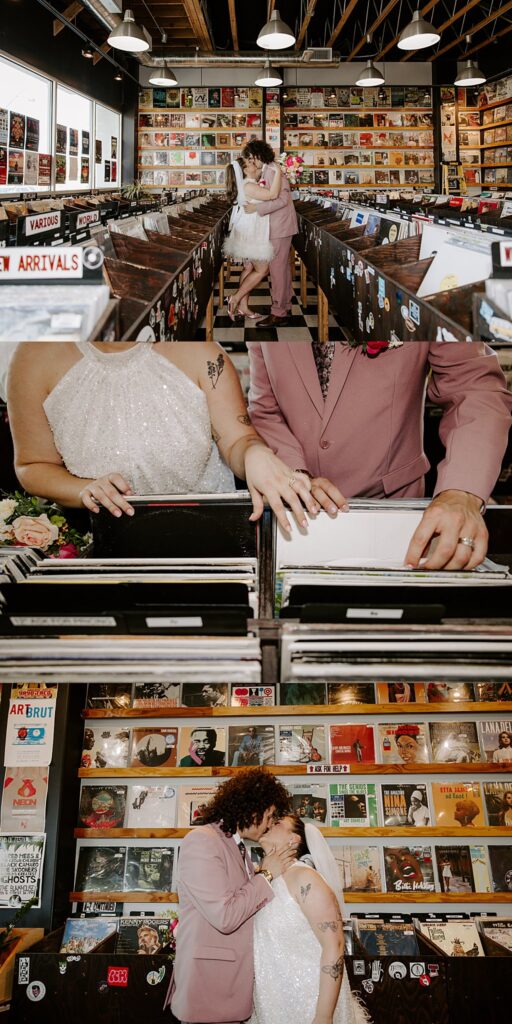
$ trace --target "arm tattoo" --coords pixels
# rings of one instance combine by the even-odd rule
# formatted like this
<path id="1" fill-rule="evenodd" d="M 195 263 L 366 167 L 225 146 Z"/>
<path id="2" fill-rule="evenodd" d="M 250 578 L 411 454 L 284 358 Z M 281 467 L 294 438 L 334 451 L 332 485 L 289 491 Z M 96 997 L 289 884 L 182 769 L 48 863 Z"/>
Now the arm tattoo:
<path id="1" fill-rule="evenodd" d="M 301 886 L 300 891 L 301 899 L 304 903 L 311 889 L 311 884 L 309 883 L 305 886 Z"/>
<path id="2" fill-rule="evenodd" d="M 214 390 L 224 369 L 225 361 L 223 354 L 219 354 L 215 362 L 208 360 L 207 363 L 207 368 L 208 376 Z"/>
<path id="3" fill-rule="evenodd" d="M 317 926 L 321 932 L 326 932 L 330 930 L 335 933 L 338 929 L 338 921 L 325 921 L 318 923 Z"/>
<path id="4" fill-rule="evenodd" d="M 343 974 L 344 963 L 342 955 L 334 964 L 327 965 L 322 967 L 322 972 L 327 974 L 334 980 L 338 980 Z"/>
<path id="5" fill-rule="evenodd" d="M 242 425 L 251 426 L 252 426 L 252 422 L 249 415 L 248 414 L 244 414 L 237 417 L 238 423 L 239 421 Z"/>

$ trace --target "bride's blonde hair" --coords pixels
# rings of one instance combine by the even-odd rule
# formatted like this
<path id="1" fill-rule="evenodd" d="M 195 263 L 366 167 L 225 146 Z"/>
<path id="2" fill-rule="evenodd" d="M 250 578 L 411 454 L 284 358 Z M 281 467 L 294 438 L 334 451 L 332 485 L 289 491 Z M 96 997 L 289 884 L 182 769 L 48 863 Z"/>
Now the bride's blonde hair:
<path id="1" fill-rule="evenodd" d="M 228 200 L 231 204 L 235 204 L 237 202 L 238 194 L 238 190 L 234 168 L 231 163 L 226 168 L 226 192 Z M 241 156 L 237 160 L 243 174 L 245 169 L 246 163 Z"/>

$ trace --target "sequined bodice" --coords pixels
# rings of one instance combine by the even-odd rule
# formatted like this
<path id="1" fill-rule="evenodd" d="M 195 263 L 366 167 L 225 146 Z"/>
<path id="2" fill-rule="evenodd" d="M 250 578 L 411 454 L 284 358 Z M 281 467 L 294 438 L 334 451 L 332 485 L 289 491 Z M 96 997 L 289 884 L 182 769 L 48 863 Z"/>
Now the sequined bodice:
<path id="1" fill-rule="evenodd" d="M 311 1024 L 315 1016 L 320 977 L 321 946 L 301 908 L 289 892 L 286 882 L 281 875 L 272 882 L 275 898 L 256 914 L 254 920 L 254 949 L 255 971 L 254 1012 L 249 1024 Z M 364 1010 L 352 999 L 346 971 L 332 1024 L 367 1024 Z"/>
<path id="2" fill-rule="evenodd" d="M 138 342 L 133 348 L 114 353 L 102 352 L 90 343 L 78 343 L 82 357 L 60 380 L 44 402 L 44 409 L 53 433 L 55 445 L 68 471 L 81 478 L 94 478 L 118 471 L 126 478 L 135 493 L 164 493 L 217 492 L 234 490 L 233 476 L 222 461 L 216 445 L 212 442 L 210 418 L 205 394 L 193 381 L 164 356 L 153 350 L 152 343 Z"/>

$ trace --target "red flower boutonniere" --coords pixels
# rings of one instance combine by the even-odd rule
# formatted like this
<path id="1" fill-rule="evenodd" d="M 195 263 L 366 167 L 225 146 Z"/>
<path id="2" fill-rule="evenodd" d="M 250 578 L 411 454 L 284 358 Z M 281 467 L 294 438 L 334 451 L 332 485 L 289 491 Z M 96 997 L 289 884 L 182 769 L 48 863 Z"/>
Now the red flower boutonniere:
<path id="1" fill-rule="evenodd" d="M 391 349 L 401 347 L 404 343 L 403 341 L 399 340 L 395 337 L 393 340 L 387 341 L 355 341 L 350 343 L 352 347 L 361 347 L 364 354 L 370 358 L 375 358 L 382 353 Z"/>

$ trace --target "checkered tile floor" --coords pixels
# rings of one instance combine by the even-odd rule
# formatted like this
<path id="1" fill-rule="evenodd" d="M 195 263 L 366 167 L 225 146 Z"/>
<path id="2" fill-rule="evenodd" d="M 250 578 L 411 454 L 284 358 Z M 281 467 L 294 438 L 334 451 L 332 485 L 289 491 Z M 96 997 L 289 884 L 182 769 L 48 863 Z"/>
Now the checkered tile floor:
<path id="1" fill-rule="evenodd" d="M 308 304 L 304 309 L 300 304 L 300 288 L 298 271 L 294 283 L 295 292 L 289 322 L 286 326 L 275 328 L 257 328 L 252 320 L 247 319 L 234 323 L 229 317 L 226 306 L 219 308 L 218 284 L 215 289 L 215 300 L 214 340 L 226 344 L 253 341 L 307 341 L 318 340 L 317 296 L 314 284 L 308 280 L 307 292 Z M 255 311 L 263 310 L 270 312 L 271 300 L 268 280 L 259 288 L 254 290 L 250 298 L 250 308 Z M 335 318 L 329 314 L 329 340 L 344 340 L 344 334 Z M 229 280 L 225 284 L 225 300 L 236 290 L 240 269 L 233 268 Z M 197 340 L 204 340 L 206 335 L 204 321 L 197 335 Z"/>

